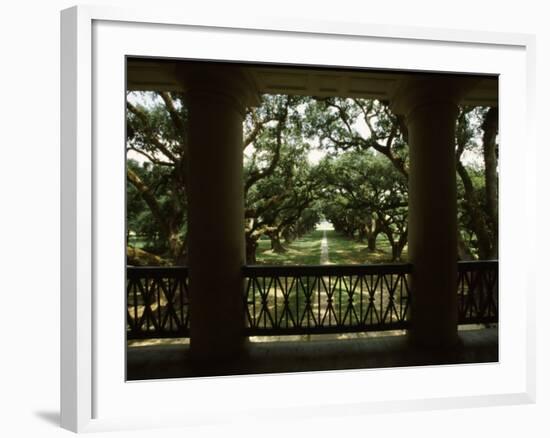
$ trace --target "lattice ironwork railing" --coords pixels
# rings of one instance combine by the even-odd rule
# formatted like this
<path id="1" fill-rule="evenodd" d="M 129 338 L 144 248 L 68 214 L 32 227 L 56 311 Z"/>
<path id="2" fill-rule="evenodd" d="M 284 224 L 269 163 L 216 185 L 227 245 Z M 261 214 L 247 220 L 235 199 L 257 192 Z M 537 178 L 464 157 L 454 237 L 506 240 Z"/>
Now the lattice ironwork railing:
<path id="1" fill-rule="evenodd" d="M 393 265 L 307 266 L 248 266 L 244 268 L 245 284 L 245 301 L 247 320 L 247 331 L 249 335 L 277 335 L 351 332 L 399 329 L 406 328 L 409 302 L 409 292 L 407 276 L 411 269 L 410 264 L 391 264 Z"/>
<path id="2" fill-rule="evenodd" d="M 498 323 L 498 261 L 492 260 L 490 261 L 466 261 L 458 263 L 458 324 L 471 324 L 494 323 Z"/>
<path id="3" fill-rule="evenodd" d="M 127 339 L 185 337 L 189 337 L 189 310 L 188 271 L 186 267 L 127 267 Z"/>
<path id="4" fill-rule="evenodd" d="M 407 318 L 411 297 L 407 276 L 412 270 L 412 264 L 390 264 L 386 265 L 370 265 L 276 266 L 243 266 L 244 288 L 243 303 L 245 307 L 247 335 L 272 335 L 353 332 L 401 329 L 409 327 Z M 186 267 L 127 267 L 127 339 L 189 337 L 189 301 L 188 272 Z M 498 323 L 498 261 L 458 262 L 458 324 Z"/>

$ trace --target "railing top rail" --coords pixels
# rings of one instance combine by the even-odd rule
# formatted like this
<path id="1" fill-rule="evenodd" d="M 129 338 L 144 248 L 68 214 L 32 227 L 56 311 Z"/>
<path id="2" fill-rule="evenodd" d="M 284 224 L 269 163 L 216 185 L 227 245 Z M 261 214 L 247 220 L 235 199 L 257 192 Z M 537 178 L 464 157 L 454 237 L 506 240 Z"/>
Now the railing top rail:
<path id="1" fill-rule="evenodd" d="M 469 261 L 458 261 L 458 271 L 464 271 L 481 270 L 489 268 L 498 269 L 498 260 L 473 260 Z"/>
<path id="2" fill-rule="evenodd" d="M 348 275 L 371 274 L 388 274 L 411 273 L 413 269 L 413 265 L 409 263 L 392 263 L 388 264 L 348 265 L 245 265 L 242 269 L 243 274 L 250 276 L 267 276 L 278 275 L 285 276 Z M 129 277 L 136 276 L 147 276 L 187 274 L 188 270 L 188 266 L 127 266 L 127 272 Z M 477 270 L 481 270 L 489 268 L 498 269 L 498 260 L 474 260 L 470 261 L 458 261 L 458 272 Z"/>
<path id="3" fill-rule="evenodd" d="M 136 270 L 140 270 L 144 271 L 149 270 L 170 270 L 174 269 L 176 270 L 180 270 L 182 269 L 186 270 L 189 268 L 186 266 L 180 266 L 176 265 L 164 266 L 143 266 L 127 265 L 128 270 L 129 269 Z"/>
<path id="4" fill-rule="evenodd" d="M 306 265 L 302 266 L 292 265 L 247 265 L 243 267 L 243 274 L 250 277 L 267 276 L 333 276 L 350 275 L 373 274 L 389 274 L 410 273 L 412 270 L 412 265 L 407 263 L 397 263 L 393 264 L 352 265 Z"/>
<path id="5" fill-rule="evenodd" d="M 184 266 L 127 266 L 127 279 L 148 277 L 152 278 L 167 276 L 188 275 L 188 267 Z"/>

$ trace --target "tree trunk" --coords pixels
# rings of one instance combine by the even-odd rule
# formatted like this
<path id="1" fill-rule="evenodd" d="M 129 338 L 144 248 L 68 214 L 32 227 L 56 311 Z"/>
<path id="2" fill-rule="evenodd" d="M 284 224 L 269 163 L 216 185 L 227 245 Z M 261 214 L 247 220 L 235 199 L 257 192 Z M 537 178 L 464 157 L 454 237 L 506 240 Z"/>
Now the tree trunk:
<path id="1" fill-rule="evenodd" d="M 376 249 L 376 243 L 377 235 L 375 234 L 371 234 L 373 235 L 369 235 L 367 239 L 368 245 L 368 250 L 371 251 L 375 251 Z"/>
<path id="2" fill-rule="evenodd" d="M 280 241 L 280 235 L 278 231 L 275 231 L 268 234 L 270 238 L 271 242 L 271 249 L 276 253 L 282 253 L 286 252 L 286 250 L 282 245 Z"/>
<path id="3" fill-rule="evenodd" d="M 245 243 L 246 243 L 246 264 L 250 265 L 252 264 L 256 264 L 257 260 L 256 259 L 257 239 L 251 237 L 247 235 Z"/>
<path id="4" fill-rule="evenodd" d="M 468 172 L 461 161 L 461 156 L 465 148 L 467 135 L 462 135 L 458 142 L 458 146 L 456 158 L 456 165 L 457 171 L 463 183 L 464 189 L 464 206 L 471 221 L 471 227 L 477 239 L 478 254 L 480 259 L 486 259 L 491 258 L 495 244 L 491 230 L 488 210 L 486 201 L 478 202 L 472 181 Z M 492 143 L 492 132 L 494 132 L 496 142 L 496 121 L 497 115 L 496 111 L 489 110 L 486 114 L 481 128 L 484 130 L 483 141 L 484 156 L 487 147 L 485 143 Z M 459 125 L 463 131 L 467 125 L 465 114 L 463 111 L 459 117 Z M 496 161 L 491 165 L 491 158 L 496 159 L 496 148 L 489 157 L 484 157 L 485 159 L 489 158 L 489 165 L 494 168 L 495 175 L 496 177 Z M 490 170 L 489 172 L 490 176 L 494 171 Z M 485 181 L 486 185 L 487 191 L 487 181 Z M 487 173 L 485 177 L 487 180 Z"/>
<path id="5" fill-rule="evenodd" d="M 141 249 L 130 246 L 127 246 L 127 264 L 134 266 L 163 266 L 168 265 L 166 260 L 158 256 L 145 251 Z"/>
<path id="6" fill-rule="evenodd" d="M 456 161 L 457 171 L 463 183 L 465 192 L 464 201 L 465 201 L 464 205 L 467 210 L 472 220 L 472 228 L 477 238 L 479 250 L 479 259 L 490 259 L 492 247 L 491 239 L 486 226 L 486 223 L 476 204 L 473 185 L 470 177 L 467 171 L 459 160 Z"/>
<path id="7" fill-rule="evenodd" d="M 169 217 L 163 212 L 153 192 L 139 177 L 135 172 L 127 167 L 127 179 L 136 189 L 141 195 L 159 226 L 161 234 L 160 238 L 168 244 L 168 248 L 170 252 L 170 256 L 175 264 L 180 265 L 186 264 L 187 260 L 185 253 L 185 247 L 184 243 L 179 236 L 179 232 L 180 222 Z"/>
<path id="8" fill-rule="evenodd" d="M 483 137 L 483 149 L 485 165 L 485 179 L 486 207 L 491 237 L 492 248 L 489 255 L 491 259 L 498 257 L 498 179 L 497 168 L 498 162 L 496 141 L 496 137 L 498 129 L 498 108 L 490 108 L 486 115 L 482 128 L 484 132 Z"/>
<path id="9" fill-rule="evenodd" d="M 390 245 L 391 249 L 391 260 L 392 262 L 396 261 L 396 257 L 398 256 L 397 242 L 395 242 L 393 234 L 389 229 L 390 228 L 386 228 L 384 232 Z"/>
<path id="10" fill-rule="evenodd" d="M 399 237 L 398 241 L 396 245 L 397 247 L 395 260 L 397 261 L 401 261 L 402 257 L 402 253 L 408 241 L 408 232 L 406 228 L 404 231 Z"/>
<path id="11" fill-rule="evenodd" d="M 392 242 L 391 244 L 392 252 L 392 257 L 391 261 L 394 262 L 399 261 L 401 257 L 401 252 L 398 245 L 396 243 Z"/>
<path id="12" fill-rule="evenodd" d="M 391 239 L 390 242 L 392 250 L 392 262 L 397 262 L 401 261 L 402 257 L 402 253 L 405 246 L 407 242 L 407 237 L 403 238 L 403 236 L 401 236 L 396 242 Z"/>
<path id="13" fill-rule="evenodd" d="M 281 234 L 286 244 L 290 244 L 295 239 L 295 235 L 294 230 L 290 227 L 285 227 L 284 231 Z"/>
<path id="14" fill-rule="evenodd" d="M 470 250 L 465 243 L 461 233 L 460 234 L 460 230 L 458 233 L 458 252 L 459 260 L 472 260 L 474 259 L 473 255 Z"/>
<path id="15" fill-rule="evenodd" d="M 175 265 L 182 266 L 186 264 L 187 260 L 185 248 L 184 244 L 177 233 L 171 233 L 168 240 L 170 255 L 172 256 Z"/>
<path id="16" fill-rule="evenodd" d="M 369 251 L 376 251 L 376 241 L 377 237 L 381 230 L 379 221 L 375 217 L 371 217 L 368 221 L 367 227 L 366 225 L 365 229 L 367 238 L 368 248 Z"/>

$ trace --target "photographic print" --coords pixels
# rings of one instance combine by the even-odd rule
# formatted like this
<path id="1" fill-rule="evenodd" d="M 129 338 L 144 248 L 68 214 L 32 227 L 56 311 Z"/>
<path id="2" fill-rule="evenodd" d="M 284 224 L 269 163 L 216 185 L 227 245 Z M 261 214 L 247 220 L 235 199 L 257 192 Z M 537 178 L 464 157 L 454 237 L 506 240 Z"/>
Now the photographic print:
<path id="1" fill-rule="evenodd" d="M 499 76 L 283 64 L 207 61 L 130 56 L 126 58 L 126 290 L 126 328 L 126 379 L 136 380 L 498 362 L 499 123 L 498 102 Z"/>

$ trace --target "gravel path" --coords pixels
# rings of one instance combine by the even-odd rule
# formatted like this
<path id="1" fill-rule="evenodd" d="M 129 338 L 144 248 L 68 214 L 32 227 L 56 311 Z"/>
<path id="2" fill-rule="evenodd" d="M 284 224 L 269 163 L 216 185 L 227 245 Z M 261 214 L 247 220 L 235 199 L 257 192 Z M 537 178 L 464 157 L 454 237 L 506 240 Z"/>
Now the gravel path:
<path id="1" fill-rule="evenodd" d="M 326 235 L 326 230 L 323 230 L 323 237 L 321 241 L 321 247 L 320 264 L 323 265 L 330 264 L 329 258 L 328 255 L 328 241 Z"/>

